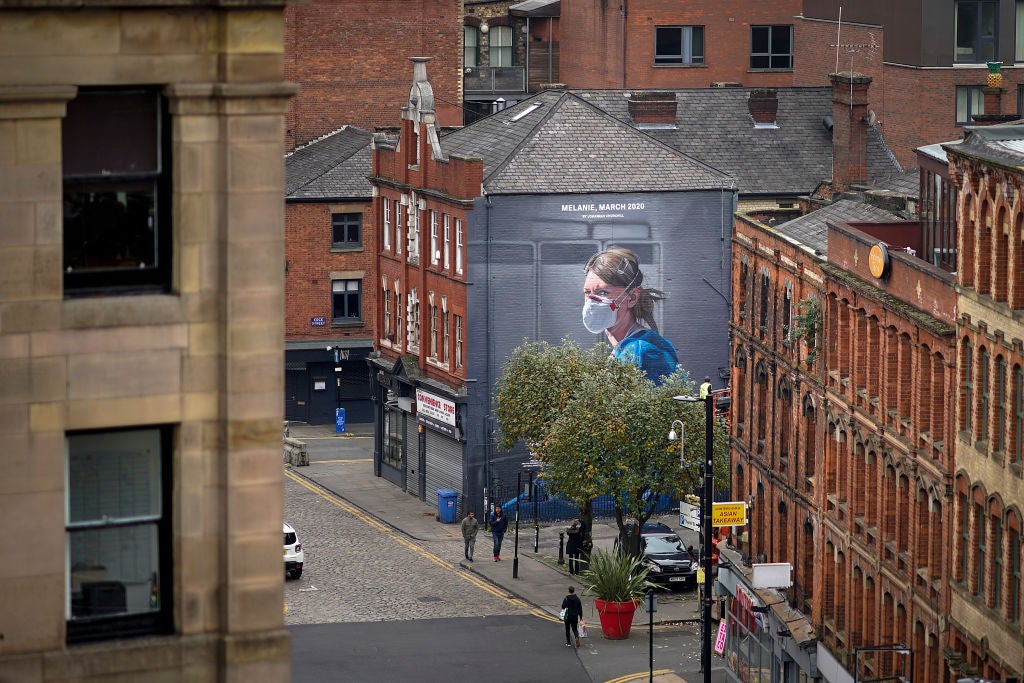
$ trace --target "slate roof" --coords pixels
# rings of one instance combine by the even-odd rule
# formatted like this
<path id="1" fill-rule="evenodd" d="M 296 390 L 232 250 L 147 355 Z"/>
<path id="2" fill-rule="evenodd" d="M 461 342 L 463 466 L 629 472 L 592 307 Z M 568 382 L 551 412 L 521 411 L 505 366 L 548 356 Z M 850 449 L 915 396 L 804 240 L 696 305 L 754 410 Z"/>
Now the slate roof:
<path id="1" fill-rule="evenodd" d="M 828 205 L 796 219 L 774 226 L 775 231 L 781 235 L 809 247 L 816 255 L 823 258 L 827 253 L 827 225 L 829 221 L 858 222 L 887 222 L 904 221 L 902 217 L 861 201 L 846 199 L 842 199 L 832 204 Z"/>
<path id="2" fill-rule="evenodd" d="M 887 192 L 905 197 L 918 198 L 920 193 L 920 168 L 914 167 L 881 179 L 874 183 L 870 188 L 871 190 Z"/>
<path id="3" fill-rule="evenodd" d="M 293 201 L 367 199 L 372 196 L 371 185 L 367 179 L 372 167 L 370 142 L 372 137 L 369 132 L 352 126 L 345 126 L 288 153 L 285 159 L 286 187 L 286 200 Z"/>
<path id="4" fill-rule="evenodd" d="M 980 160 L 998 166 L 1020 172 L 1024 171 L 1024 120 L 1009 124 L 967 128 L 963 140 L 957 145 L 944 143 L 943 148 L 956 154 Z"/>
<path id="5" fill-rule="evenodd" d="M 735 187 L 735 182 L 727 175 L 670 147 L 599 109 L 569 92 L 552 90 L 543 92 L 443 137 L 440 141 L 445 154 L 479 158 L 483 161 L 484 187 L 488 194 L 550 194 L 606 192 L 641 192 L 707 190 Z"/>
<path id="6" fill-rule="evenodd" d="M 737 179 L 740 195 L 809 195 L 820 183 L 832 178 L 832 138 L 822 119 L 832 114 L 832 89 L 828 87 L 776 88 L 778 100 L 777 128 L 754 127 L 747 103 L 751 88 L 721 88 L 662 90 L 675 93 L 677 102 L 676 128 L 650 128 L 647 133 L 668 145 L 712 165 Z M 868 183 L 902 170 L 874 127 L 868 136 Z M 623 90 L 579 90 L 573 92 L 623 121 L 629 122 L 628 101 Z"/>

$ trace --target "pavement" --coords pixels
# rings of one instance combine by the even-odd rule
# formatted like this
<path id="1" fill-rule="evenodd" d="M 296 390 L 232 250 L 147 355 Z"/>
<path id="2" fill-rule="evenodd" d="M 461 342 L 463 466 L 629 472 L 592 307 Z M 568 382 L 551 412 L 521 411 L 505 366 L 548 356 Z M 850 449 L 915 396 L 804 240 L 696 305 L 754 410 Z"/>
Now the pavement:
<path id="1" fill-rule="evenodd" d="M 429 542 L 451 541 L 453 562 L 464 555 L 459 521 L 447 525 L 438 521 L 436 496 L 423 502 L 382 477 L 373 476 L 373 424 L 348 424 L 344 434 L 336 433 L 334 425 L 312 425 L 290 422 L 287 436 L 307 443 L 310 460 L 309 466 L 286 466 L 293 473 L 324 488 L 413 539 Z M 492 560 L 490 535 L 481 530 L 476 543 L 475 562 L 461 560 L 462 567 L 556 619 L 568 584 L 579 585 L 564 563 L 560 564 L 559 532 L 564 532 L 570 520 L 534 525 L 526 504 L 520 512 L 518 541 L 516 545 L 515 519 L 511 516 L 499 563 Z M 699 606 L 695 590 L 684 589 L 676 592 L 659 592 L 653 627 L 661 634 L 675 630 L 693 634 L 699 621 Z M 633 651 L 635 644 L 629 643 L 641 633 L 646 641 L 650 617 L 643 604 L 634 615 L 633 632 L 629 639 L 618 641 L 602 640 L 605 650 L 621 643 L 624 650 Z M 615 524 L 595 519 L 592 532 L 595 547 L 610 549 L 617 535 Z M 592 602 L 583 591 L 584 606 L 591 606 L 585 615 L 591 638 L 602 638 L 595 613 L 591 619 Z M 680 529 L 677 514 L 654 518 L 667 524 L 689 543 L 688 530 Z M 675 683 L 686 680 L 676 672 L 663 671 L 652 678 L 660 683 Z M 714 681 L 725 680 L 720 658 L 713 657 L 712 673 Z M 687 676 L 692 681 L 700 680 L 700 674 Z"/>

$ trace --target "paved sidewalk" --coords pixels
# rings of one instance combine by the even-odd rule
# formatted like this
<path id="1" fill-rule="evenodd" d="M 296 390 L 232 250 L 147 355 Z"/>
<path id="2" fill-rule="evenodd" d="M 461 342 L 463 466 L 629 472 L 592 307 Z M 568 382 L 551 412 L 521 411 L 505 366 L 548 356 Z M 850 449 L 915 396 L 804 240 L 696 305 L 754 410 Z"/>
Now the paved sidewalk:
<path id="1" fill-rule="evenodd" d="M 383 478 L 374 476 L 372 464 L 372 425 L 347 425 L 347 434 L 336 434 L 333 425 L 312 425 L 289 423 L 289 436 L 306 441 L 310 449 L 310 466 L 289 467 L 291 471 L 338 495 L 412 538 L 425 541 L 451 541 L 450 560 L 483 577 L 493 584 L 556 618 L 567 586 L 578 583 L 568 572 L 567 564 L 559 564 L 559 532 L 564 531 L 569 521 L 553 525 L 543 522 L 535 528 L 527 503 L 520 510 L 518 553 L 515 552 L 515 520 L 513 515 L 503 543 L 500 563 L 491 558 L 491 535 L 481 530 L 477 540 L 474 563 L 462 559 L 464 549 L 459 523 L 443 524 L 437 521 L 437 499 L 421 501 Z M 659 591 L 654 623 L 662 629 L 699 620 L 699 610 L 695 591 L 685 589 L 674 593 Z M 613 523 L 595 522 L 592 532 L 595 546 L 610 549 L 618 532 Z M 600 638 L 600 629 L 592 601 L 584 593 L 585 619 Z M 634 615 L 634 628 L 648 628 L 649 616 L 642 606 Z M 678 518 L 670 515 L 660 519 L 678 531 Z M 518 561 L 517 577 L 513 577 L 517 557 Z"/>

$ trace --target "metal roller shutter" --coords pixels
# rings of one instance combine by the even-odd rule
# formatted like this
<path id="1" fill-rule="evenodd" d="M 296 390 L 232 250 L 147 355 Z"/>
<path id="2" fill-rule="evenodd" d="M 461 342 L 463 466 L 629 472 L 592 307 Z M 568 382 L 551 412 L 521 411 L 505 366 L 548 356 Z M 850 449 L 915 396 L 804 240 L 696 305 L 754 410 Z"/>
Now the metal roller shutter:
<path id="1" fill-rule="evenodd" d="M 463 464 L 461 444 L 456 440 L 428 428 L 426 432 L 426 492 L 428 501 L 436 499 L 436 490 L 441 489 L 451 489 L 460 493 L 457 514 L 461 520 L 462 513 L 463 475 Z"/>
<path id="2" fill-rule="evenodd" d="M 405 446 L 406 491 L 418 497 L 421 497 L 419 471 L 419 444 L 417 422 L 413 414 L 406 414 L 406 421 Z"/>

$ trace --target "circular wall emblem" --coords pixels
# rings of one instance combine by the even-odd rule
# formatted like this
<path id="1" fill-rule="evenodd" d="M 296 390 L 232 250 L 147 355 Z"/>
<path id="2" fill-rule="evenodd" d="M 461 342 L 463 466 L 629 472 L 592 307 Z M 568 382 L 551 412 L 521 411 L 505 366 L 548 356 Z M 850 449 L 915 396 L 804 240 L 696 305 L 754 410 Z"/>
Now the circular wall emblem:
<path id="1" fill-rule="evenodd" d="M 883 278 L 888 276 L 890 268 L 890 258 L 886 246 L 882 243 L 877 243 L 871 247 L 868 257 L 868 265 L 871 275 L 877 278 Z"/>

